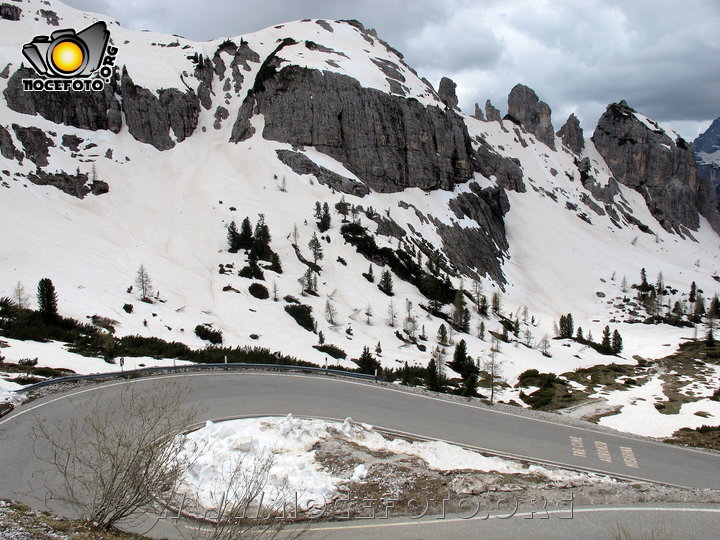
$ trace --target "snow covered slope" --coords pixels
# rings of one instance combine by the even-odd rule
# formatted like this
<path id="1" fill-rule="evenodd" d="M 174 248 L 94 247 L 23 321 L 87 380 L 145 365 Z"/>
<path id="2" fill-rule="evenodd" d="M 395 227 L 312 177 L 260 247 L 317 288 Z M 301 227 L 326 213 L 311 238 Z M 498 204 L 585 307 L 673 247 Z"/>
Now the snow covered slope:
<path id="1" fill-rule="evenodd" d="M 580 155 L 574 154 L 557 139 L 554 151 L 511 121 L 486 122 L 449 110 L 430 85 L 404 63 L 400 55 L 359 23 L 313 20 L 293 22 L 227 40 L 198 43 L 174 36 L 126 30 L 105 16 L 80 12 L 56 1 L 14 0 L 20 20 L 0 19 L 0 137 L 3 151 L 0 161 L 0 296 L 11 296 L 18 281 L 31 291 L 40 278 L 50 277 L 58 290 L 60 313 L 83 321 L 96 314 L 114 320 L 117 334 L 155 336 L 199 348 L 207 344 L 192 332 L 201 323 L 223 332 L 225 346 L 259 345 L 323 365 L 329 357 L 314 348 L 319 336 L 298 326 L 285 310 L 287 294 L 312 307 L 319 333 L 349 354 L 341 363 L 351 368 L 364 347 L 382 346 L 378 359 L 384 367 L 428 364 L 442 320 L 420 308 L 429 301 L 415 285 L 394 275 L 394 297 L 388 297 L 376 287 L 383 268 L 357 252 L 340 234 L 341 217 L 334 209 L 341 199 L 360 208 L 356 220 L 373 234 L 379 247 L 392 247 L 420 253 L 423 267 L 433 247 L 443 252 L 443 266 L 453 288 L 502 294 L 502 314 L 512 320 L 527 306 L 531 318 L 519 332 L 532 347 L 507 343 L 500 352 L 505 377 L 511 385 L 525 369 L 561 373 L 611 360 L 577 342 L 551 342 L 551 359 L 535 347 L 561 314 L 572 313 L 577 325 L 599 338 L 608 321 L 625 336 L 625 348 L 617 363 L 634 363 L 633 356 L 662 357 L 693 330 L 664 327 L 662 343 L 653 327 L 624 323 L 633 316 L 618 308 L 623 280 L 636 284 L 643 267 L 652 282 L 661 271 L 667 285 L 676 289 L 666 303 L 686 298 L 693 280 L 708 299 L 720 290 L 718 236 L 701 215 L 698 229 L 682 234 L 662 228 L 638 191 L 614 181 L 610 169 L 589 139 Z M 102 97 L 83 104 L 92 118 L 83 118 L 63 96 L 33 101 L 17 92 L 22 44 L 63 27 L 81 29 L 98 20 L 106 21 L 117 50 L 117 74 Z M 382 106 L 370 121 L 380 156 L 395 143 L 395 125 L 405 126 L 402 160 L 397 182 L 375 190 L 384 173 L 364 174 L 386 163 L 361 163 L 336 142 L 348 140 L 347 107 L 331 114 L 339 120 L 337 133 L 326 134 L 327 125 L 305 125 L 297 115 L 315 107 L 318 115 L 330 106 L 327 95 L 289 87 L 301 111 L 278 111 L 268 91 L 284 67 L 331 89 L 341 104 L 361 100 L 365 111 Z M 283 273 L 264 272 L 271 299 L 257 299 L 247 291 L 252 281 L 237 275 L 246 262 L 245 253 L 228 253 L 226 227 L 248 216 L 253 224 L 262 216 L 272 235 L 271 249 L 279 255 Z M 471 356 L 484 360 L 490 353 L 490 336 L 478 337 L 479 324 L 501 333 L 500 316 L 483 317 L 471 308 L 470 333 L 454 333 L 453 342 L 465 339 Z M 298 280 L 308 269 L 293 247 L 295 227 L 299 251 L 310 260 L 309 240 L 315 234 L 325 237 L 316 297 L 305 293 Z M 136 289 L 128 293 L 141 263 L 147 270 L 159 295 L 154 303 L 141 302 Z M 409 313 L 428 340 L 414 344 L 395 337 Z M 327 233 L 318 233 L 314 212 L 316 201 L 329 203 L 333 220 Z M 38 169 L 76 183 L 75 195 L 36 178 Z M 287 129 L 299 138 L 281 140 L 274 126 L 284 117 L 296 122 Z M 278 159 L 278 150 L 303 160 L 306 170 Z M 108 185 L 106 194 L 82 186 L 94 177 Z M 386 321 L 391 300 L 398 318 L 395 328 Z M 522 179 L 513 186 L 508 171 L 519 168 Z M 470 164 L 484 148 L 488 153 L 480 167 Z M 375 283 L 360 276 L 373 266 Z M 507 389 L 503 398 L 517 399 L 518 389 Z M 4 356 L 19 360 L 11 345 Z M 639 114 L 638 119 L 654 129 L 655 124 Z"/>

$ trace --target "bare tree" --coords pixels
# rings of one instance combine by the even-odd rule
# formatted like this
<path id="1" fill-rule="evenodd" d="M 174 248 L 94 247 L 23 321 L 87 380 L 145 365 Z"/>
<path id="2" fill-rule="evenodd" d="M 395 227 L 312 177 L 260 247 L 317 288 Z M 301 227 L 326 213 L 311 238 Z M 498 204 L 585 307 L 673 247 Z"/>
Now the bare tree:
<path id="1" fill-rule="evenodd" d="M 328 323 L 334 326 L 336 323 L 337 315 L 337 311 L 335 307 L 333 302 L 328 298 L 325 305 L 325 316 Z"/>
<path id="2" fill-rule="evenodd" d="M 177 435 L 187 429 L 197 417 L 197 409 L 182 406 L 187 389 L 176 383 L 156 385 L 151 393 L 136 391 L 136 385 L 125 386 L 117 403 L 110 407 L 98 397 L 84 409 L 85 413 L 52 425 L 38 418 L 33 428 L 33 449 L 37 457 L 48 464 L 59 476 L 59 486 L 46 482 L 50 498 L 60 497 L 71 504 L 81 519 L 109 530 L 121 523 L 129 524 L 138 518 L 138 511 L 167 489 L 174 489 L 189 466 L 194 456 L 178 457 L 184 443 Z"/>
<path id="3" fill-rule="evenodd" d="M 501 380 L 501 375 L 502 369 L 501 361 L 497 358 L 497 354 L 496 350 L 491 348 L 490 358 L 484 363 L 483 369 L 487 372 L 489 379 L 489 385 L 491 394 L 490 397 L 490 402 L 493 403 L 495 395 L 495 390 Z"/>
<path id="4" fill-rule="evenodd" d="M 395 327 L 397 318 L 397 313 L 396 309 L 392 300 L 391 300 L 388 307 L 387 318 L 387 322 L 391 327 Z"/>
<path id="5" fill-rule="evenodd" d="M 152 295 L 154 291 L 151 279 L 144 266 L 142 263 L 137 272 L 135 282 L 136 286 L 140 289 L 141 297 L 142 301 L 147 301 Z"/>
<path id="6" fill-rule="evenodd" d="M 29 295 L 27 295 L 24 287 L 19 280 L 13 290 L 12 298 L 18 307 L 23 308 L 29 308 Z"/>
<path id="7" fill-rule="evenodd" d="M 368 326 L 372 324 L 373 309 L 371 305 L 371 304 L 368 303 L 366 307 L 365 314 Z"/>
<path id="8" fill-rule="evenodd" d="M 541 340 L 539 344 L 540 349 L 544 356 L 550 357 L 551 356 L 550 351 L 550 343 L 549 338 L 547 334 L 545 334 Z"/>

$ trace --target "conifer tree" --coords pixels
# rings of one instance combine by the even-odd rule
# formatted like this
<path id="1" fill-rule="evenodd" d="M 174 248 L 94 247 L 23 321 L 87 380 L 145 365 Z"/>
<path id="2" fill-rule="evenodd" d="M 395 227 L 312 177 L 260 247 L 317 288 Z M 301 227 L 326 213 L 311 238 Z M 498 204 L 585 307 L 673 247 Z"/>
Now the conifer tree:
<path id="1" fill-rule="evenodd" d="M 238 250 L 241 249 L 251 249 L 253 246 L 253 234 L 251 224 L 249 218 L 245 217 L 241 224 L 241 228 L 237 242 L 236 246 Z"/>
<path id="2" fill-rule="evenodd" d="M 466 377 L 472 368 L 467 353 L 467 345 L 465 340 L 460 340 L 456 346 L 453 356 L 452 366 L 453 370 L 460 374 L 462 378 Z"/>
<path id="3" fill-rule="evenodd" d="M 440 384 L 438 374 L 436 361 L 433 356 L 427 365 L 425 383 L 428 390 L 435 391 L 440 391 Z"/>
<path id="4" fill-rule="evenodd" d="M 693 303 L 696 301 L 697 287 L 695 282 L 693 281 L 691 285 L 689 296 L 689 302 Z"/>
<path id="5" fill-rule="evenodd" d="M 271 263 L 268 269 L 275 272 L 279 274 L 282 274 L 282 267 L 279 256 L 275 253 L 273 252 L 271 256 Z"/>
<path id="6" fill-rule="evenodd" d="M 622 339 L 620 334 L 616 328 L 612 335 L 612 339 L 611 346 L 613 354 L 618 354 L 622 352 L 623 346 Z"/>
<path id="7" fill-rule="evenodd" d="M 319 221 L 322 216 L 322 210 L 321 203 L 318 201 L 315 202 L 315 206 L 314 215 L 315 219 Z"/>
<path id="8" fill-rule="evenodd" d="M 256 225 L 252 240 L 252 249 L 257 255 L 259 259 L 266 261 L 270 261 L 272 252 L 270 248 L 271 237 L 269 228 L 264 221 L 264 217 L 261 216 Z"/>
<path id="9" fill-rule="evenodd" d="M 485 340 L 485 332 L 486 330 L 484 321 L 480 321 L 478 328 L 478 338 L 483 341 Z"/>
<path id="10" fill-rule="evenodd" d="M 382 349 L 381 344 L 378 340 L 378 342 L 375 348 L 375 352 L 377 355 L 381 355 L 382 353 Z"/>
<path id="11" fill-rule="evenodd" d="M 695 322 L 700 322 L 706 311 L 705 307 L 705 303 L 702 294 L 698 293 L 697 292 L 694 310 L 694 318 Z"/>
<path id="12" fill-rule="evenodd" d="M 147 301 L 151 297 L 153 293 L 153 287 L 151 279 L 144 266 L 142 263 L 137 272 L 136 276 L 135 283 L 140 291 L 142 301 Z"/>
<path id="13" fill-rule="evenodd" d="M 235 222 L 231 221 L 227 228 L 227 240 L 229 248 L 229 253 L 236 253 L 240 248 L 240 235 L 237 229 Z"/>
<path id="14" fill-rule="evenodd" d="M 329 206 L 327 202 L 325 202 L 322 208 L 322 212 L 319 218 L 318 225 L 320 232 L 325 232 L 330 229 L 331 223 L 331 217 L 329 209 Z"/>
<path id="15" fill-rule="evenodd" d="M 45 319 L 48 320 L 56 318 L 58 314 L 58 309 L 57 305 L 58 299 L 53 283 L 49 278 L 44 278 L 39 281 L 38 285 L 37 294 L 38 310 Z"/>
<path id="16" fill-rule="evenodd" d="M 493 313 L 497 314 L 500 313 L 501 309 L 501 300 L 500 296 L 498 292 L 493 292 L 492 299 L 492 309 Z"/>
<path id="17" fill-rule="evenodd" d="M 375 374 L 376 370 L 379 366 L 379 364 L 370 351 L 368 346 L 364 346 L 362 353 L 358 361 L 358 365 L 362 373 L 373 375 Z"/>
<path id="18" fill-rule="evenodd" d="M 601 344 L 603 348 L 604 349 L 608 351 L 612 351 L 611 335 L 610 330 L 608 325 L 606 325 L 603 331 L 602 340 Z"/>
<path id="19" fill-rule="evenodd" d="M 308 246 L 311 251 L 315 264 L 324 257 L 322 247 L 316 233 L 314 232 L 312 237 L 308 244 Z"/>
<path id="20" fill-rule="evenodd" d="M 391 271 L 386 269 L 382 273 L 380 281 L 377 287 L 388 296 L 393 296 L 393 284 L 392 275 Z"/>
<path id="21" fill-rule="evenodd" d="M 583 332 L 582 327 L 578 327 L 577 333 L 576 336 L 576 340 L 581 343 L 584 341 L 584 336 Z"/>
<path id="22" fill-rule="evenodd" d="M 478 375 L 474 372 L 469 372 L 463 380 L 462 383 L 462 395 L 468 397 L 473 397 L 477 395 L 478 379 Z"/>
<path id="23" fill-rule="evenodd" d="M 437 337 L 437 341 L 439 345 L 446 346 L 448 343 L 448 336 L 447 329 L 444 324 L 441 324 L 438 330 Z"/>

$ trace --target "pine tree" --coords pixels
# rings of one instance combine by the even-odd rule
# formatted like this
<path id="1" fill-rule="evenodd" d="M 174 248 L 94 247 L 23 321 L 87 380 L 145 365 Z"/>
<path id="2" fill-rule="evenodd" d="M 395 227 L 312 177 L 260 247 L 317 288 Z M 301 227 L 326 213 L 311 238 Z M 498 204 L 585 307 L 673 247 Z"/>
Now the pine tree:
<path id="1" fill-rule="evenodd" d="M 447 346 L 448 344 L 448 336 L 447 329 L 444 324 L 441 324 L 438 330 L 437 337 L 437 343 L 443 346 Z"/>
<path id="2" fill-rule="evenodd" d="M 574 334 L 574 322 L 572 314 L 568 313 L 566 317 L 566 336 L 563 337 L 572 338 Z"/>
<path id="3" fill-rule="evenodd" d="M 462 382 L 462 395 L 468 397 L 473 397 L 477 395 L 478 379 L 478 375 L 474 372 L 469 372 Z"/>
<path id="4" fill-rule="evenodd" d="M 461 340 L 456 346 L 453 356 L 452 366 L 453 370 L 460 374 L 462 378 L 466 377 L 472 367 L 468 358 L 467 351 L 467 345 L 465 340 Z"/>
<path id="5" fill-rule="evenodd" d="M 603 331 L 601 346 L 607 351 L 612 351 L 611 335 L 610 330 L 608 325 L 606 325 Z"/>
<path id="6" fill-rule="evenodd" d="M 390 270 L 384 270 L 381 276 L 380 283 L 379 281 L 378 288 L 388 296 L 393 296 L 393 285 L 392 274 Z"/>
<path id="7" fill-rule="evenodd" d="M 617 355 L 622 352 L 623 346 L 622 339 L 620 334 L 616 328 L 612 335 L 612 340 L 611 344 L 612 352 Z"/>
<path id="8" fill-rule="evenodd" d="M 710 323 L 708 326 L 708 331 L 706 335 L 705 343 L 707 347 L 713 347 L 716 345 L 716 341 L 714 335 L 714 324 L 712 324 L 712 319 L 710 319 Z"/>
<path id="9" fill-rule="evenodd" d="M 493 313 L 498 314 L 500 313 L 501 309 L 501 298 L 498 292 L 493 292 L 492 299 L 492 309 Z"/>
<path id="10" fill-rule="evenodd" d="M 282 267 L 279 256 L 275 253 L 273 252 L 271 256 L 271 263 L 268 269 L 275 272 L 279 274 L 282 274 Z"/>
<path id="11" fill-rule="evenodd" d="M 325 342 L 325 337 L 323 332 L 319 330 L 318 335 L 318 341 L 319 345 L 323 345 Z"/>
<path id="12" fill-rule="evenodd" d="M 322 247 L 316 233 L 313 233 L 312 237 L 308 244 L 309 249 L 311 250 L 315 265 L 316 263 L 324 257 Z"/>
<path id="13" fill-rule="evenodd" d="M 253 246 L 253 234 L 251 224 L 249 218 L 245 217 L 241 224 L 241 228 L 237 242 L 236 246 L 238 250 L 241 249 L 251 249 Z"/>
<path id="14" fill-rule="evenodd" d="M 322 209 L 320 201 L 316 201 L 315 204 L 315 208 L 314 215 L 315 219 L 319 221 L 321 219 L 322 215 Z"/>
<path id="15" fill-rule="evenodd" d="M 366 273 L 367 278 L 371 283 L 374 282 L 374 278 L 373 267 L 372 262 L 369 266 L 369 268 L 367 274 Z"/>
<path id="16" fill-rule="evenodd" d="M 227 228 L 227 240 L 230 253 L 237 253 L 240 248 L 240 235 L 237 230 L 235 222 L 231 221 Z"/>
<path id="17" fill-rule="evenodd" d="M 452 323 L 457 329 L 462 329 L 465 306 L 464 295 L 462 289 L 456 290 L 453 304 Z"/>
<path id="18" fill-rule="evenodd" d="M 38 282 L 37 294 L 38 310 L 45 319 L 48 320 L 56 318 L 58 314 L 58 309 L 57 305 L 58 299 L 53 283 L 49 278 L 43 278 Z"/>
<path id="19" fill-rule="evenodd" d="M 641 268 L 641 280 L 640 289 L 641 291 L 645 291 L 649 290 L 650 287 L 647 281 L 647 274 L 645 268 Z"/>
<path id="20" fill-rule="evenodd" d="M 326 201 L 323 205 L 322 210 L 318 223 L 318 228 L 321 232 L 325 232 L 330 229 L 331 223 L 331 217 L 328 204 Z"/>
<path id="21" fill-rule="evenodd" d="M 382 353 L 382 349 L 381 344 L 378 340 L 377 346 L 376 344 L 375 351 L 376 355 L 380 356 Z"/>
<path id="22" fill-rule="evenodd" d="M 425 383 L 428 390 L 435 391 L 440 391 L 441 388 L 438 375 L 437 366 L 434 358 L 431 358 L 427 366 Z"/>
<path id="23" fill-rule="evenodd" d="M 142 263 L 137 272 L 136 276 L 135 283 L 140 291 L 141 295 L 141 300 L 146 301 L 152 296 L 153 292 L 153 287 L 151 279 L 144 266 Z"/>
<path id="24" fill-rule="evenodd" d="M 583 332 L 582 327 L 579 327 L 577 331 L 576 337 L 576 341 L 580 342 L 581 344 L 584 340 L 584 336 Z"/>
<path id="25" fill-rule="evenodd" d="M 716 293 L 713 297 L 710 303 L 709 311 L 709 315 L 713 318 L 720 318 L 720 302 Z"/>
<path id="26" fill-rule="evenodd" d="M 343 195 L 340 202 L 335 205 L 336 209 L 342 216 L 342 223 L 347 223 L 347 216 L 350 211 L 349 204 L 345 200 Z"/>
<path id="27" fill-rule="evenodd" d="M 479 310 L 479 314 L 483 316 L 483 317 L 487 317 L 488 315 L 488 301 L 486 296 L 482 295 L 480 298 Z"/>
<path id="28" fill-rule="evenodd" d="M 664 279 L 662 271 L 660 271 L 657 278 L 656 286 L 656 290 L 658 295 L 664 295 L 665 285 L 664 283 Z"/>
<path id="29" fill-rule="evenodd" d="M 484 321 L 480 321 L 478 328 L 478 338 L 483 341 L 485 340 L 485 332 L 486 330 Z"/>
<path id="30" fill-rule="evenodd" d="M 252 248 L 256 253 L 259 259 L 266 261 L 270 260 L 272 252 L 270 248 L 271 236 L 269 228 L 265 222 L 262 214 L 256 225 L 252 241 Z"/>
<path id="31" fill-rule="evenodd" d="M 379 365 L 377 361 L 370 352 L 369 347 L 364 346 L 362 353 L 358 361 L 358 365 L 361 372 L 367 374 L 374 375 Z"/>
<path id="32" fill-rule="evenodd" d="M 695 282 L 693 281 L 691 285 L 689 296 L 689 302 L 693 303 L 696 301 L 697 287 Z"/>

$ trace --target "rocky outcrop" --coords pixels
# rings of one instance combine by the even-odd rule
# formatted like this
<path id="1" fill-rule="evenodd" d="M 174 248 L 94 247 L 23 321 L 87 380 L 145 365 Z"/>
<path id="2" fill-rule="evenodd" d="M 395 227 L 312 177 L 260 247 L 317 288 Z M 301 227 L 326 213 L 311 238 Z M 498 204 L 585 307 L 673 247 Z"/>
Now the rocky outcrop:
<path id="1" fill-rule="evenodd" d="M 14 123 L 12 127 L 15 132 L 17 138 L 23 146 L 25 156 L 39 167 L 48 166 L 49 148 L 56 146 L 53 142 L 41 129 L 34 127 L 22 127 Z"/>
<path id="2" fill-rule="evenodd" d="M 708 129 L 694 140 L 693 145 L 696 154 L 697 170 L 698 177 L 709 182 L 715 186 L 716 196 L 718 200 L 718 211 L 720 211 L 720 118 L 716 118 Z"/>
<path id="3" fill-rule="evenodd" d="M 563 144 L 573 152 L 578 155 L 582 152 L 585 144 L 583 131 L 580 125 L 578 118 L 572 112 L 566 122 L 556 134 L 562 140 Z"/>
<path id="4" fill-rule="evenodd" d="M 508 116 L 512 120 L 522 125 L 526 131 L 535 135 L 537 139 L 544 143 L 554 151 L 555 147 L 554 131 L 551 120 L 551 111 L 549 106 L 544 102 L 540 101 L 534 90 L 522 84 L 517 84 L 511 91 L 508 97 Z"/>
<path id="5" fill-rule="evenodd" d="M 665 230 L 682 232 L 682 227 L 697 231 L 699 224 L 699 214 L 704 215 L 715 229 L 720 232 L 720 219 L 716 211 L 717 202 L 714 192 L 708 182 L 697 177 L 693 149 L 682 139 L 673 140 L 661 129 L 639 119 L 632 108 L 623 101 L 608 106 L 601 118 L 592 138 L 595 146 L 611 170 L 615 179 L 641 193 L 653 215 Z"/>
<path id="6" fill-rule="evenodd" d="M 507 195 L 502 187 L 495 187 L 482 189 L 474 182 L 470 184 L 471 193 L 464 193 L 449 201 L 449 206 L 458 219 L 469 218 L 477 223 L 477 228 L 460 227 L 457 223 L 451 226 L 431 217 L 443 242 L 443 249 L 452 263 L 461 271 L 469 276 L 486 275 L 502 285 L 506 282 L 501 267 L 504 255 L 509 247 L 506 236 L 504 217 L 510 207 Z"/>
<path id="7" fill-rule="evenodd" d="M 244 79 L 241 69 L 247 72 L 252 70 L 248 62 L 259 63 L 260 59 L 258 54 L 250 48 L 247 42 L 241 39 L 239 46 L 232 41 L 228 40 L 221 44 L 216 51 L 213 57 L 214 73 L 221 79 L 225 79 L 226 65 L 220 53 L 226 53 L 233 57 L 230 63 L 231 75 L 233 80 L 235 92 L 240 92 Z"/>
<path id="8" fill-rule="evenodd" d="M 293 66 L 280 68 L 281 60 L 269 57 L 259 70 L 254 86 L 240 110 L 230 140 L 235 143 L 252 135 L 251 114 L 264 114 L 263 138 L 300 146 L 311 146 L 341 162 L 370 188 L 380 192 L 396 192 L 411 187 L 426 189 L 450 189 L 457 183 L 466 181 L 473 176 L 472 149 L 469 135 L 461 117 L 452 111 L 444 111 L 434 106 L 426 107 L 417 101 L 389 95 L 377 90 L 362 87 L 358 81 L 345 75 Z"/>
<path id="9" fill-rule="evenodd" d="M 0 19 L 3 19 L 13 21 L 19 21 L 21 16 L 22 12 L 21 8 L 3 2 L 0 6 Z"/>
<path id="10" fill-rule="evenodd" d="M 15 146 L 9 131 L 0 124 L 0 155 L 9 160 L 17 160 L 19 161 L 23 159 L 23 154 Z"/>
<path id="11" fill-rule="evenodd" d="M 701 154 L 713 154 L 716 152 L 720 152 L 720 118 L 716 118 L 712 123 L 708 129 L 702 134 L 697 137 L 693 142 L 693 146 L 696 153 Z M 720 162 L 720 154 L 716 157 Z"/>
<path id="12" fill-rule="evenodd" d="M 478 103 L 475 103 L 474 112 L 475 113 L 471 116 L 474 118 L 478 120 L 482 121 L 484 120 L 484 116 L 482 111 Z"/>
<path id="13" fill-rule="evenodd" d="M 458 99 L 456 93 L 456 83 L 447 77 L 442 77 L 439 84 L 438 95 L 444 104 L 451 109 L 459 111 L 458 104 Z"/>
<path id="14" fill-rule="evenodd" d="M 479 146 L 477 149 L 474 163 L 476 171 L 488 178 L 494 177 L 497 185 L 509 190 L 520 192 L 526 192 L 526 187 L 523 178 L 523 172 L 519 160 L 502 156 L 495 151 L 491 145 L 481 138 L 478 138 Z"/>
<path id="15" fill-rule="evenodd" d="M 28 180 L 37 185 L 45 186 L 49 185 L 61 190 L 67 194 L 81 199 L 91 193 L 95 195 L 100 195 L 108 192 L 109 188 L 107 182 L 96 180 L 87 185 L 88 175 L 77 172 L 74 176 L 64 172 L 49 174 L 40 169 L 35 172 L 28 175 Z"/>
<path id="16" fill-rule="evenodd" d="M 149 90 L 135 84 L 124 67 L 122 78 L 121 92 L 123 107 L 129 132 L 138 141 L 152 145 L 159 150 L 167 150 L 173 148 L 176 143 L 169 137 L 171 128 L 178 142 L 182 141 L 193 133 L 197 125 L 200 108 L 200 102 L 198 96 L 190 90 L 183 92 L 174 88 L 159 90 L 157 96 Z"/>
<path id="17" fill-rule="evenodd" d="M 108 130 L 118 134 L 122 126 L 121 107 L 115 93 L 118 85 L 114 79 L 101 91 L 82 92 L 68 91 L 38 92 L 24 92 L 22 86 L 22 79 L 40 78 L 31 68 L 19 68 L 9 79 L 4 95 L 9 108 L 22 114 L 39 115 L 52 122 L 94 131 L 99 130 Z"/>
<path id="18" fill-rule="evenodd" d="M 485 105 L 485 114 L 487 121 L 496 121 L 501 122 L 501 117 L 499 109 L 494 107 L 489 99 L 487 99 Z"/>
<path id="19" fill-rule="evenodd" d="M 315 176 L 320 183 L 341 192 L 362 197 L 369 193 L 369 189 L 363 184 L 338 174 L 324 167 L 319 166 L 308 157 L 302 153 L 288 150 L 277 150 L 276 152 L 279 159 L 293 170 L 297 175 L 310 174 Z"/>

